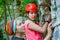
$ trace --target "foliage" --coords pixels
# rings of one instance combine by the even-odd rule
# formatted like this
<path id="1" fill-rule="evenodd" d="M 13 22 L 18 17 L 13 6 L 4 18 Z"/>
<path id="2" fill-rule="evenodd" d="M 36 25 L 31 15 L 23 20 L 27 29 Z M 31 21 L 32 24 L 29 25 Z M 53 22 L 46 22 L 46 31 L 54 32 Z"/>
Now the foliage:
<path id="1" fill-rule="evenodd" d="M 3 30 L 0 26 L 0 40 L 5 40 L 7 39 L 3 37 Z"/>
<path id="2" fill-rule="evenodd" d="M 55 5 L 53 9 L 55 11 L 57 11 L 57 6 Z"/>
<path id="3" fill-rule="evenodd" d="M 3 14 L 3 6 L 1 4 L 0 9 L 0 21 L 3 20 L 4 15 Z"/>
<path id="4" fill-rule="evenodd" d="M 4 18 L 4 9 L 5 1 L 7 5 L 12 3 L 10 2 L 12 1 L 8 0 L 10 1 L 0 0 L 0 23 Z M 8 17 L 8 14 L 7 15 Z"/>

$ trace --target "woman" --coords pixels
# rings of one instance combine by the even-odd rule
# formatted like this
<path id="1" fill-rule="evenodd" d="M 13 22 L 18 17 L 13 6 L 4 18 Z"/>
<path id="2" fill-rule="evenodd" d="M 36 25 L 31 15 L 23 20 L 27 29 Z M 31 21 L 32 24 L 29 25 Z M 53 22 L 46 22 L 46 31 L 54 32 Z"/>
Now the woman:
<path id="1" fill-rule="evenodd" d="M 38 21 L 37 18 L 37 15 L 38 17 L 37 12 L 38 10 L 36 4 L 32 3 L 30 3 L 26 5 L 25 10 L 28 18 L 25 22 L 25 26 L 26 36 L 27 40 L 43 40 L 42 35 L 42 33 L 46 32 L 47 26 L 48 28 L 51 27 L 51 23 L 49 23 L 50 19 L 49 16 L 45 22 L 45 23 L 42 28 L 41 25 Z M 51 36 L 48 37 L 47 38 L 48 34 L 44 40 L 48 40 L 50 37 Z M 49 34 L 51 35 L 51 33 Z M 48 24 L 49 24 L 49 25 L 48 26 Z M 48 33 L 49 33 L 49 32 L 48 31 Z"/>

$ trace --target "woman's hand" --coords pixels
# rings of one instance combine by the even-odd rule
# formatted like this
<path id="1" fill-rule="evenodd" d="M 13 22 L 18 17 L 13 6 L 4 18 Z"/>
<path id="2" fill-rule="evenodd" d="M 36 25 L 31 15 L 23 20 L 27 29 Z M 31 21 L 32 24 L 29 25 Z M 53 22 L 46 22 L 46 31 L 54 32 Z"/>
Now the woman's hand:
<path id="1" fill-rule="evenodd" d="M 47 31 L 47 35 L 50 36 L 52 35 L 52 23 L 51 21 L 48 25 Z"/>
<path id="2" fill-rule="evenodd" d="M 51 37 L 52 33 L 52 29 L 50 28 L 53 26 L 51 26 L 47 28 L 47 35 Z"/>

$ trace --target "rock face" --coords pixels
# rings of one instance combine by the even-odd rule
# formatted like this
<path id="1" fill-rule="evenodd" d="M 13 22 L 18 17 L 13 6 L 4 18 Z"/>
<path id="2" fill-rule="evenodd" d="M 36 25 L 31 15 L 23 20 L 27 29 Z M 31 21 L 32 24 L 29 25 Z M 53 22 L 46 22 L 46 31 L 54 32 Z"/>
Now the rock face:
<path id="1" fill-rule="evenodd" d="M 44 0 L 45 2 L 50 4 L 51 2 L 51 0 Z"/>

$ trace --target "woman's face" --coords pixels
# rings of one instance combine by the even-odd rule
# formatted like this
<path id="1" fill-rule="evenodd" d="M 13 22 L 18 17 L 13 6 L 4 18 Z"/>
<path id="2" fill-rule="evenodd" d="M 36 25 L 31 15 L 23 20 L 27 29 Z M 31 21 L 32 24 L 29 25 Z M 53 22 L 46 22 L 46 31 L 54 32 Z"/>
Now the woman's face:
<path id="1" fill-rule="evenodd" d="M 36 20 L 37 16 L 37 13 L 33 12 L 30 12 L 26 15 L 32 20 Z"/>
<path id="2" fill-rule="evenodd" d="M 24 27 L 24 23 L 23 25 L 22 21 L 18 20 L 17 23 L 16 27 L 17 25 L 17 32 L 25 32 Z"/>

